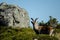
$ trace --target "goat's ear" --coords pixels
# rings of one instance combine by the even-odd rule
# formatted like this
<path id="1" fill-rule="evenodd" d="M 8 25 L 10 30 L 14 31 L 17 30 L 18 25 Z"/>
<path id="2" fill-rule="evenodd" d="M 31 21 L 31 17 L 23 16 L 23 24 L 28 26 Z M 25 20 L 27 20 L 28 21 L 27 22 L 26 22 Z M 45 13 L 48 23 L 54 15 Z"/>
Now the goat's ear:
<path id="1" fill-rule="evenodd" d="M 38 18 L 35 19 L 35 20 L 36 21 Z"/>
<path id="2" fill-rule="evenodd" d="M 32 18 L 30 19 L 34 21 L 34 19 Z"/>

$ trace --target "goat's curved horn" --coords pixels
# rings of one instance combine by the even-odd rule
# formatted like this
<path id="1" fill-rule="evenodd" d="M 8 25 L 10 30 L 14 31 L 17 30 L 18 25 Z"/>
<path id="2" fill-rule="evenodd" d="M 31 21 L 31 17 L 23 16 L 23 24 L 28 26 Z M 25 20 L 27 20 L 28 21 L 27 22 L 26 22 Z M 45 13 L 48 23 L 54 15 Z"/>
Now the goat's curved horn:
<path id="1" fill-rule="evenodd" d="M 38 18 L 35 19 L 35 20 L 36 21 Z"/>
<path id="2" fill-rule="evenodd" d="M 30 19 L 34 21 L 34 19 L 32 18 Z"/>

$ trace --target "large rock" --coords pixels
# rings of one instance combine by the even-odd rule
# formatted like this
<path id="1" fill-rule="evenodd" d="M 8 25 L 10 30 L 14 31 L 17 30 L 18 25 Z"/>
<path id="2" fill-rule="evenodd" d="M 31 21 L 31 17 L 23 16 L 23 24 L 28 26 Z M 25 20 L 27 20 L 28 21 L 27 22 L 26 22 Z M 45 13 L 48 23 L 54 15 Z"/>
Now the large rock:
<path id="1" fill-rule="evenodd" d="M 18 27 L 23 28 L 24 27 L 28 27 L 29 25 L 29 18 L 28 14 L 26 10 L 15 5 L 10 5 L 6 3 L 1 3 L 0 6 L 0 26 L 7 26 Z"/>

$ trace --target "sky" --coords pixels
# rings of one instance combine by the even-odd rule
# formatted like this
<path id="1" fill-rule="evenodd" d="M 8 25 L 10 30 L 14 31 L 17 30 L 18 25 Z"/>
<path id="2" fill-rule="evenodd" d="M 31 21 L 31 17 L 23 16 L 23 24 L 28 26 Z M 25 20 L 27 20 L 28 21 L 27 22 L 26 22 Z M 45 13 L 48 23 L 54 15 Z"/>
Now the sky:
<path id="1" fill-rule="evenodd" d="M 30 18 L 35 18 L 33 19 L 38 18 L 39 18 L 38 21 L 42 21 L 42 19 L 45 23 L 46 22 L 49 20 L 49 16 L 51 16 L 57 18 L 57 19 L 60 23 L 60 0 L 0 0 L 0 4 L 1 2 L 5 2 L 9 4 L 12 4 L 20 6 L 22 8 L 26 9 L 28 13 Z"/>

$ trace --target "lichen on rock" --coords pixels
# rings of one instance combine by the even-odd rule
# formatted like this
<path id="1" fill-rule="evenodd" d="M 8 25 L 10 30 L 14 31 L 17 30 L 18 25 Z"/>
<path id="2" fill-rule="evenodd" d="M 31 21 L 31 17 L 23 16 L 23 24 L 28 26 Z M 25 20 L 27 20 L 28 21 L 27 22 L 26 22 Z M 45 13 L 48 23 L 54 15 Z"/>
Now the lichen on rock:
<path id="1" fill-rule="evenodd" d="M 6 3 L 1 3 L 0 6 L 0 26 L 10 26 L 15 27 L 26 28 L 27 27 L 28 29 L 29 23 L 29 19 L 28 12 L 26 10 L 15 5 L 10 5 Z"/>

